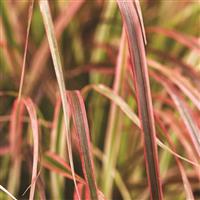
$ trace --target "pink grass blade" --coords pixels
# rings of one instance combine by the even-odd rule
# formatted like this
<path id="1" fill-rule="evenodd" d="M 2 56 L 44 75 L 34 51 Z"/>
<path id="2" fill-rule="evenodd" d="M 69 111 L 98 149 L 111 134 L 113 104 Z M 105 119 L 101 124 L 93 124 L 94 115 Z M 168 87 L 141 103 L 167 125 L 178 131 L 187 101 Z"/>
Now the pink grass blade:
<path id="1" fill-rule="evenodd" d="M 31 25 L 31 21 L 33 12 L 34 0 L 31 0 L 29 10 L 29 14 L 28 21 L 27 30 L 25 44 L 24 54 L 22 67 L 22 71 L 21 75 L 20 84 L 18 96 L 18 100 L 20 100 L 21 99 L 22 91 L 23 84 L 24 80 L 25 71 L 26 59 L 27 55 L 28 43 L 29 34 Z"/>
<path id="2" fill-rule="evenodd" d="M 135 8 L 139 19 L 140 25 L 142 32 L 143 39 L 144 41 L 145 46 L 147 43 L 146 35 L 144 26 L 143 21 L 142 13 L 139 0 L 135 0 L 134 5 Z"/>
<path id="3" fill-rule="evenodd" d="M 200 158 L 200 131 L 195 121 L 187 108 L 187 107 L 183 101 L 174 93 L 170 91 L 170 94 L 177 107 L 180 114 L 186 127 L 187 127 L 189 134 L 193 142 L 195 148 Z"/>
<path id="4" fill-rule="evenodd" d="M 151 199 L 163 199 L 160 177 L 159 172 L 158 157 L 156 141 L 155 125 L 154 124 L 153 111 L 151 97 L 147 67 L 144 43 L 142 36 L 142 32 L 136 9 L 134 7 L 135 2 L 129 1 L 125 1 L 117 0 L 126 30 L 129 45 L 129 49 L 132 65 L 132 69 L 134 76 L 134 81 L 135 85 L 138 104 L 139 115 L 141 122 L 144 140 L 144 148 L 145 160 L 148 178 L 148 181 L 151 193 Z"/>
<path id="5" fill-rule="evenodd" d="M 192 80 L 195 86 L 200 90 L 200 71 L 194 67 L 194 66 L 187 63 L 182 60 L 181 60 L 177 57 L 173 55 L 157 49 L 154 49 L 150 48 L 150 52 L 151 52 L 160 58 L 160 59 L 165 60 L 169 62 L 173 69 L 179 68 L 183 76 L 185 75 Z"/>
<path id="6" fill-rule="evenodd" d="M 14 102 L 10 119 L 9 141 L 10 151 L 13 164 L 13 165 L 10 171 L 8 181 L 8 190 L 12 193 L 14 194 L 17 193 L 18 187 L 18 180 L 20 176 L 21 160 L 21 152 L 22 138 L 22 134 L 23 124 L 22 124 L 24 108 L 23 104 L 21 104 L 21 102 L 16 99 Z"/>
<path id="7" fill-rule="evenodd" d="M 52 171 L 62 175 L 65 177 L 70 179 L 73 180 L 73 179 L 70 166 L 59 156 L 52 152 L 48 151 L 49 152 L 46 152 L 42 161 L 42 165 L 46 168 L 51 170 Z M 85 180 L 79 176 L 80 175 L 75 174 L 75 177 L 78 182 L 85 184 Z"/>
<path id="8" fill-rule="evenodd" d="M 22 118 L 22 106 L 20 101 L 22 94 L 22 90 L 24 78 L 25 68 L 27 53 L 28 45 L 28 41 L 31 23 L 32 16 L 33 10 L 34 0 L 31 0 L 30 2 L 29 11 L 28 22 L 26 35 L 25 44 L 23 61 L 22 66 L 22 70 L 20 82 L 18 97 L 18 99 L 19 100 L 15 101 L 16 110 L 16 114 L 15 112 L 13 118 L 11 121 L 11 144 L 10 143 L 12 153 L 14 160 L 14 166 L 11 171 L 12 171 L 16 174 L 10 173 L 13 177 L 9 178 L 8 184 L 9 186 L 9 188 L 16 188 L 15 185 L 17 185 L 18 180 L 16 180 L 20 174 L 21 161 L 21 157 L 19 154 L 19 149 L 22 143 L 21 140 L 21 127 L 18 131 L 17 127 L 19 123 L 19 126 L 22 126 L 22 123 L 19 121 L 18 123 L 17 120 Z M 17 145 L 16 146 L 16 141 L 19 144 Z M 17 151 L 14 150 L 18 147 Z M 14 132 L 14 136 L 12 133 L 12 132 Z"/>
<path id="9" fill-rule="evenodd" d="M 88 187 L 87 186 L 87 185 L 79 183 L 78 185 L 78 189 L 81 197 L 81 200 L 89 200 L 90 198 L 90 192 Z M 105 198 L 103 194 L 101 193 L 102 192 L 98 190 L 99 200 L 105 200 Z M 78 197 L 76 192 L 74 192 L 73 200 L 78 200 Z"/>
<path id="10" fill-rule="evenodd" d="M 8 145 L 4 145 L 6 146 L 0 147 L 0 156 L 8 154 L 10 151 L 10 146 Z"/>
<path id="11" fill-rule="evenodd" d="M 37 168 L 39 156 L 39 135 L 38 122 L 35 107 L 31 99 L 29 98 L 25 99 L 23 99 L 23 102 L 27 109 L 31 122 L 31 126 L 33 134 L 33 163 L 32 172 L 31 187 L 30 191 L 29 200 L 33 200 L 34 198 L 35 187 L 36 183 L 37 175 Z"/>
<path id="12" fill-rule="evenodd" d="M 69 109 L 67 99 L 65 93 L 65 86 L 64 77 L 62 69 L 61 60 L 59 54 L 58 47 L 55 35 L 54 28 L 50 11 L 49 5 L 47 0 L 40 0 L 39 4 L 43 19 L 47 36 L 51 53 L 53 61 L 58 84 L 59 87 L 62 104 L 63 111 L 64 115 L 64 119 L 66 132 L 67 146 L 68 150 L 69 160 L 72 171 L 72 175 L 74 178 L 74 182 L 77 193 L 78 191 L 76 183 L 74 168 L 72 152 L 70 136 L 69 117 Z"/>
<path id="13" fill-rule="evenodd" d="M 14 103 L 11 115 L 10 123 L 10 127 L 9 140 L 10 149 L 13 159 L 16 159 L 16 156 L 19 156 L 20 150 L 21 149 L 19 149 L 22 144 L 22 139 L 21 141 L 22 133 L 22 126 L 23 114 L 24 108 L 22 103 L 17 100 L 15 100 Z M 16 145 L 16 141 L 17 143 L 19 145 Z"/>
<path id="14" fill-rule="evenodd" d="M 82 200 L 85 199 L 90 199 L 90 195 L 89 190 L 87 186 L 82 184 L 78 184 L 78 188 L 80 195 L 80 196 Z M 78 200 L 77 194 L 75 191 L 73 198 L 73 200 Z"/>
<path id="15" fill-rule="evenodd" d="M 97 185 L 96 184 L 94 173 L 94 166 L 91 153 L 90 138 L 89 133 L 89 129 L 87 119 L 84 102 L 79 91 L 73 91 L 71 92 L 67 92 L 67 96 L 70 104 L 70 108 L 74 124 L 80 147 L 80 150 L 82 165 L 85 178 L 90 191 L 90 195 L 91 199 L 98 199 Z"/>
<path id="16" fill-rule="evenodd" d="M 149 27 L 148 29 L 147 27 L 147 32 L 153 32 L 162 34 L 166 36 L 175 40 L 184 45 L 192 50 L 194 50 L 198 53 L 200 53 L 200 44 L 197 38 L 191 37 L 188 36 L 178 32 L 177 31 L 164 28 L 160 27 Z"/>
<path id="17" fill-rule="evenodd" d="M 168 135 L 166 133 L 166 136 L 171 148 L 170 148 L 159 140 L 158 137 L 156 141 L 159 146 L 164 150 L 168 152 L 174 156 L 175 158 L 180 171 L 181 175 L 184 185 L 187 197 L 191 200 L 193 196 L 191 192 L 190 185 L 187 178 L 185 171 L 180 161 L 178 160 L 180 159 L 196 167 L 200 167 L 200 165 L 199 164 L 188 159 L 184 157 L 177 153 L 176 152 L 175 148 Z M 112 90 L 103 85 L 91 85 L 92 88 L 101 94 L 110 99 L 117 105 L 119 106 L 122 111 L 134 124 L 140 128 L 140 125 L 139 120 L 136 115 L 135 115 L 131 109 L 121 97 L 117 96 Z M 88 90 L 90 88 L 84 88 Z M 86 91 L 87 90 L 83 91 L 86 92 Z"/>
<path id="18" fill-rule="evenodd" d="M 186 104 L 181 97 L 179 97 L 178 93 L 175 89 L 168 81 L 163 78 L 152 73 L 157 80 L 167 89 L 167 91 L 171 97 L 175 104 L 181 117 L 182 117 L 184 123 L 187 128 L 189 135 L 192 141 L 198 155 L 200 158 L 200 131 L 195 120 L 192 116 L 187 107 Z"/>
<path id="19" fill-rule="evenodd" d="M 176 156 L 174 157 L 178 167 L 181 174 L 182 179 L 186 195 L 187 199 L 195 200 L 194 199 L 194 198 L 190 182 L 189 181 L 187 176 L 186 171 L 183 166 L 178 157 Z M 156 121 L 159 125 L 165 135 L 165 136 L 173 151 L 174 151 L 177 155 L 176 150 L 175 146 L 173 142 L 168 134 L 168 133 L 165 127 L 160 119 L 156 116 Z"/>
<path id="20" fill-rule="evenodd" d="M 161 73 L 169 79 L 170 79 L 170 81 L 177 85 L 182 92 L 189 98 L 191 99 L 191 100 L 198 109 L 200 110 L 200 92 L 194 87 L 192 85 L 185 77 L 180 75 L 181 74 L 175 73 L 166 66 L 159 63 L 154 60 L 150 59 L 148 59 L 148 65 L 154 69 L 155 69 Z"/>

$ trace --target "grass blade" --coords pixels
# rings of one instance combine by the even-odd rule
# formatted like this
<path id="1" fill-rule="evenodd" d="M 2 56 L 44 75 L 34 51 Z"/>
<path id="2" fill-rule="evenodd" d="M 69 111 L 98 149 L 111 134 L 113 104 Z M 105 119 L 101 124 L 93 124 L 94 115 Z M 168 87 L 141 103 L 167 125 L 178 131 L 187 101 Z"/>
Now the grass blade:
<path id="1" fill-rule="evenodd" d="M 22 127 L 21 126 L 22 124 L 19 119 L 20 119 L 23 113 L 21 103 L 20 105 L 20 101 L 22 94 L 22 89 L 24 78 L 25 68 L 27 53 L 28 45 L 28 41 L 31 23 L 32 16 L 33 10 L 34 0 L 31 0 L 29 8 L 29 13 L 27 29 L 26 36 L 24 52 L 23 60 L 21 77 L 20 82 L 19 90 L 18 95 L 18 100 L 15 101 L 15 107 L 16 113 L 14 112 L 12 117 L 11 124 L 11 138 L 10 136 L 11 142 L 11 150 L 13 155 L 17 155 L 13 157 L 14 161 L 14 166 L 11 171 L 11 172 L 14 172 L 9 174 L 12 176 L 9 178 L 8 184 L 8 188 L 16 188 L 15 184 L 16 185 L 18 185 L 18 179 L 20 175 L 21 159 L 16 159 L 21 156 L 19 156 L 19 147 L 20 147 L 22 143 L 21 140 L 22 136 L 21 135 L 21 131 Z M 16 144 L 16 140 L 18 144 L 17 146 Z M 19 122 L 19 127 L 18 125 Z"/>
<path id="2" fill-rule="evenodd" d="M 44 158 L 42 162 L 42 165 L 46 168 L 63 176 L 72 180 L 74 180 L 73 179 L 70 166 L 61 158 L 59 156 L 52 152 L 46 152 Z M 85 184 L 85 181 L 81 177 L 76 174 L 75 173 L 75 177 L 78 182 Z"/>
<path id="3" fill-rule="evenodd" d="M 78 187 L 80 195 L 82 200 L 86 199 L 90 199 L 89 190 L 87 186 L 83 184 L 78 184 Z M 77 194 L 75 193 L 74 192 L 73 200 L 78 200 Z"/>
<path id="4" fill-rule="evenodd" d="M 98 199 L 98 196 L 97 187 L 94 175 L 94 169 L 92 157 L 91 152 L 89 130 L 87 119 L 84 102 L 79 91 L 77 91 L 67 92 L 68 100 L 69 98 L 70 108 L 74 124 L 80 147 L 81 158 L 83 169 L 84 175 L 87 181 L 88 186 L 90 191 L 90 195 L 91 199 Z"/>
<path id="5" fill-rule="evenodd" d="M 187 127 L 189 134 L 193 142 L 195 148 L 200 158 L 200 131 L 197 125 L 194 120 L 193 120 L 191 115 L 185 104 L 175 93 L 170 91 L 170 94 L 173 100 L 176 105 L 181 116 L 184 122 L 186 127 Z"/>
<path id="6" fill-rule="evenodd" d="M 58 47 L 54 31 L 52 19 L 50 12 L 49 6 L 47 0 L 40 0 L 40 7 L 43 18 L 44 23 L 48 40 L 54 65 L 54 67 L 58 83 L 61 97 L 63 111 L 64 115 L 64 119 L 66 131 L 67 144 L 68 150 L 69 160 L 72 171 L 72 175 L 73 177 L 76 190 L 78 193 L 78 191 L 75 178 L 74 167 L 73 161 L 71 144 L 70 137 L 69 117 L 69 110 L 66 96 L 65 95 L 65 85 L 63 73 L 61 64 L 61 60 L 59 54 Z"/>
<path id="7" fill-rule="evenodd" d="M 18 96 L 18 100 L 20 100 L 21 99 L 22 91 L 23 84 L 25 71 L 26 61 L 27 53 L 28 45 L 29 31 L 30 33 L 31 21 L 33 12 L 34 0 L 31 0 L 29 10 L 28 24 L 27 27 L 26 39 L 25 43 L 24 54 L 22 67 L 22 71 L 21 75 L 20 84 Z"/>
<path id="8" fill-rule="evenodd" d="M 128 105 L 120 96 L 116 94 L 108 87 L 102 84 L 97 84 L 99 85 L 91 85 L 87 86 L 82 90 L 82 94 L 84 94 L 84 96 L 89 89 L 93 89 L 97 92 L 108 98 L 118 106 L 120 106 L 119 107 L 125 115 L 127 115 L 136 126 L 140 127 L 140 122 L 137 116 Z"/>
<path id="9" fill-rule="evenodd" d="M 160 179 L 159 173 L 158 156 L 156 142 L 156 137 L 152 105 L 148 73 L 147 68 L 145 51 L 143 37 L 142 38 L 143 33 L 140 24 L 136 9 L 134 8 L 135 2 L 129 1 L 123 1 L 117 0 L 119 7 L 123 20 L 126 30 L 129 45 L 129 49 L 132 65 L 132 69 L 134 76 L 134 80 L 138 105 L 139 114 L 141 122 L 142 130 L 144 134 L 144 150 L 146 166 L 148 178 L 148 182 L 150 187 L 151 195 L 151 199 L 163 199 L 163 197 Z"/>
<path id="10" fill-rule="evenodd" d="M 174 30 L 167 29 L 159 27 L 150 27 L 146 30 L 149 32 L 153 32 L 162 34 L 166 36 L 175 40 L 184 45 L 192 50 L 194 50 L 198 53 L 200 53 L 200 46 L 199 42 L 197 38 L 187 36 L 180 33 Z"/>
<path id="11" fill-rule="evenodd" d="M 64 128 L 63 125 L 63 114 L 61 111 L 61 100 L 59 96 L 56 101 L 56 103 L 54 111 L 54 115 L 52 125 L 50 143 L 50 151 L 59 153 L 60 156 L 60 152 L 58 152 L 58 146 L 62 146 L 59 143 L 60 137 L 63 141 L 62 134 L 62 129 Z M 61 199 L 63 198 L 62 193 L 63 195 L 63 187 L 60 187 L 60 185 L 64 186 L 64 179 L 60 177 L 56 174 L 55 173 L 51 173 L 50 175 L 51 191 L 53 198 L 54 199 Z"/>
<path id="12" fill-rule="evenodd" d="M 83 91 L 81 91 L 85 94 L 89 89 L 93 89 L 104 96 L 108 98 L 115 103 L 128 118 L 139 128 L 141 128 L 139 119 L 129 106 L 121 97 L 117 95 L 110 89 L 108 87 L 101 84 L 99 85 L 92 85 L 85 87 Z M 193 161 L 186 158 L 178 154 L 174 151 L 164 144 L 157 138 L 156 141 L 159 146 L 166 151 L 167 151 L 172 154 L 176 157 L 197 167 L 199 167 L 200 166 L 197 162 L 193 162 Z"/>
<path id="13" fill-rule="evenodd" d="M 29 83 L 25 89 L 25 93 L 30 95 L 33 90 L 39 79 L 39 78 L 38 74 L 42 74 L 45 68 L 45 64 L 47 61 L 49 54 L 48 44 L 46 39 L 44 39 L 44 40 L 40 46 L 36 53 L 33 57 L 31 64 L 29 75 Z M 81 7 L 84 2 L 84 0 L 80 0 L 76 1 L 71 0 L 63 10 L 61 14 L 58 17 L 55 22 L 55 35 L 56 39 L 60 39 L 64 29 L 68 26 L 70 22 L 74 17 L 78 11 Z"/>
<path id="14" fill-rule="evenodd" d="M 118 154 L 121 141 L 122 134 L 121 130 L 120 130 L 122 126 L 121 123 L 122 115 L 117 106 L 113 101 L 110 106 L 107 125 L 106 133 L 104 141 L 105 141 L 104 148 L 105 158 L 103 163 L 102 178 L 102 189 L 105 195 L 108 199 L 112 198 L 113 180 L 112 172 L 115 167 L 116 167 Z M 124 95 L 123 90 L 125 80 L 124 78 L 126 69 L 127 59 L 127 44 L 125 35 L 125 31 L 123 28 L 121 35 L 119 50 L 116 63 L 115 69 L 115 73 L 114 77 L 112 90 L 117 94 Z"/>
<path id="15" fill-rule="evenodd" d="M 37 175 L 37 167 L 39 155 L 39 143 L 38 122 L 35 108 L 33 103 L 31 99 L 29 98 L 25 99 L 23 99 L 23 102 L 26 107 L 31 121 L 31 125 L 33 134 L 33 144 L 34 142 L 33 149 L 33 163 L 32 172 L 31 187 L 30 191 L 29 200 L 33 200 L 34 198 L 35 187 L 36 183 Z"/>
<path id="16" fill-rule="evenodd" d="M 182 164 L 177 156 L 173 157 L 175 158 L 177 165 L 181 174 L 182 179 L 185 190 L 186 195 L 187 199 L 195 200 L 194 199 L 194 197 L 192 191 L 191 185 L 189 181 L 185 170 Z M 163 131 L 164 134 L 165 132 L 165 138 L 166 136 L 167 140 L 174 152 L 176 152 L 175 146 L 173 142 L 169 136 L 167 131 L 163 125 L 160 119 L 158 118 L 157 117 L 157 121 L 160 126 L 160 127 Z"/>
<path id="17" fill-rule="evenodd" d="M 8 181 L 8 189 L 12 194 L 16 195 L 16 194 L 18 190 L 18 179 L 20 178 L 21 158 L 20 153 L 21 155 L 22 135 L 23 128 L 22 124 L 24 108 L 22 104 L 16 99 L 14 102 L 11 116 L 10 121 L 9 143 L 10 147 L 10 151 L 12 159 L 12 163 L 13 165 L 11 170 L 10 171 Z"/>
<path id="18" fill-rule="evenodd" d="M 185 95 L 189 97 L 194 104 L 200 111 L 200 94 L 198 90 L 194 87 L 192 85 L 185 77 L 180 75 L 181 74 L 175 73 L 166 66 L 164 65 L 162 65 L 154 60 L 148 59 L 148 65 L 154 69 L 158 70 L 161 73 L 171 80 L 174 84 L 176 84 Z M 173 77 L 172 75 L 173 73 Z"/>
<path id="19" fill-rule="evenodd" d="M 0 190 L 1 190 L 7 194 L 9 196 L 11 196 L 9 197 L 15 200 L 17 200 L 11 193 L 2 186 L 0 184 Z"/>
<path id="20" fill-rule="evenodd" d="M 178 94 L 174 87 L 166 80 L 163 78 L 152 73 L 157 80 L 162 83 L 171 97 L 175 104 L 181 117 L 182 117 L 184 123 L 187 128 L 189 135 L 192 141 L 197 153 L 199 156 L 200 158 L 200 131 L 195 120 L 194 120 L 187 107 L 185 103 Z"/>

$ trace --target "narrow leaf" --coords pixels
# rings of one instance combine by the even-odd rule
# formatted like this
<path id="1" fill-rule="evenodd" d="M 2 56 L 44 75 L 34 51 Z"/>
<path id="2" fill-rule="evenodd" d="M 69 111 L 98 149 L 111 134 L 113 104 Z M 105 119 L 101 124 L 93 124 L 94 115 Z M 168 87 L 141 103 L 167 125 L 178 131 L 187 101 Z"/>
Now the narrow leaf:
<path id="1" fill-rule="evenodd" d="M 200 94 L 198 90 L 194 87 L 192 85 L 185 77 L 180 75 L 181 74 L 175 73 L 173 72 L 175 71 L 170 70 L 169 67 L 166 66 L 159 63 L 154 60 L 148 59 L 148 65 L 154 69 L 158 70 L 161 73 L 169 79 L 175 84 L 176 84 L 183 93 L 191 99 L 191 100 L 198 109 L 200 110 Z"/>
<path id="2" fill-rule="evenodd" d="M 195 120 L 193 118 L 187 107 L 185 102 L 184 101 L 181 97 L 179 97 L 178 93 L 175 89 L 168 81 L 163 78 L 152 73 L 153 76 L 164 86 L 174 102 L 182 118 L 184 123 L 188 130 L 189 136 L 190 137 L 197 152 L 200 158 L 200 131 Z"/>
<path id="3" fill-rule="evenodd" d="M 65 95 L 65 85 L 63 73 L 61 64 L 61 60 L 59 54 L 58 47 L 55 35 L 54 30 L 52 19 L 50 12 L 49 5 L 47 0 L 40 0 L 40 9 L 42 14 L 45 27 L 48 40 L 52 57 L 54 65 L 54 67 L 58 83 L 62 102 L 62 106 L 64 115 L 64 119 L 66 131 L 67 144 L 68 150 L 69 160 L 72 171 L 72 175 L 74 180 L 75 187 L 78 193 L 77 185 L 76 184 L 74 168 L 72 152 L 70 136 L 69 117 L 69 110 L 66 96 Z"/>
<path id="4" fill-rule="evenodd" d="M 1 190 L 7 194 L 9 196 L 11 196 L 9 197 L 15 200 L 17 200 L 11 193 L 2 186 L 0 184 L 0 190 Z"/>
<path id="5" fill-rule="evenodd" d="M 27 27 L 26 39 L 25 43 L 24 54 L 22 67 L 22 71 L 21 75 L 20 84 L 18 96 L 19 101 L 21 99 L 22 91 L 23 84 L 24 80 L 25 71 L 26 61 L 27 53 L 28 45 L 29 31 L 30 33 L 31 22 L 33 11 L 34 0 L 31 0 L 29 10 L 28 24 Z"/>
<path id="6" fill-rule="evenodd" d="M 82 200 L 87 199 L 89 200 L 90 198 L 89 190 L 87 186 L 82 184 L 78 184 L 78 188 L 80 195 L 80 196 Z M 73 200 L 78 200 L 77 193 L 74 193 Z"/>
<path id="7" fill-rule="evenodd" d="M 179 157 L 175 156 L 175 159 L 178 167 L 181 174 L 182 179 L 185 190 L 186 195 L 187 199 L 195 200 L 194 199 L 194 198 L 190 182 L 189 181 L 185 170 L 182 164 L 178 158 Z M 176 152 L 176 150 L 175 146 L 173 142 L 168 134 L 167 130 L 166 130 L 161 121 L 157 116 L 157 121 L 160 126 L 162 130 L 165 134 L 165 136 L 167 139 L 167 140 L 174 152 Z"/>
<path id="8" fill-rule="evenodd" d="M 90 138 L 89 133 L 89 129 L 87 119 L 84 102 L 79 91 L 74 91 L 66 93 L 69 100 L 70 106 L 70 108 L 74 124 L 75 129 L 77 134 L 80 147 L 81 158 L 83 169 L 84 175 L 88 185 L 90 191 L 90 195 L 91 199 L 98 199 L 98 196 L 97 187 L 94 175 L 94 166 L 91 153 Z"/>
<path id="9" fill-rule="evenodd" d="M 158 157 L 156 141 L 156 137 L 152 105 L 148 74 L 144 44 L 142 36 L 143 34 L 142 29 L 141 31 L 140 21 L 137 14 L 137 10 L 134 6 L 136 2 L 129 1 L 125 1 L 117 0 L 119 7 L 122 16 L 126 31 L 129 45 L 129 49 L 132 65 L 132 69 L 134 76 L 134 81 L 135 85 L 138 104 L 139 117 L 140 117 L 144 140 L 144 150 L 146 166 L 148 178 L 148 182 L 150 187 L 151 199 L 163 199 L 163 197 L 160 179 L 159 172 Z"/>
<path id="10" fill-rule="evenodd" d="M 197 125 L 194 120 L 193 120 L 191 115 L 185 104 L 175 93 L 171 92 L 170 93 L 170 94 L 175 103 L 182 118 L 187 128 L 194 145 L 199 156 L 200 158 L 200 131 Z"/>
<path id="11" fill-rule="evenodd" d="M 29 98 L 25 99 L 23 99 L 23 102 L 26 107 L 31 121 L 31 125 L 33 134 L 33 163 L 32 172 L 31 187 L 30 191 L 29 200 L 33 200 L 34 198 L 35 187 L 36 183 L 37 175 L 37 168 L 39 153 L 39 143 L 38 122 L 35 108 L 33 103 L 31 99 Z"/>
<path id="12" fill-rule="evenodd" d="M 39 74 L 41 75 L 45 69 L 45 63 L 46 63 L 49 56 L 49 53 L 48 42 L 45 37 L 45 39 L 42 42 L 39 48 L 34 55 L 31 61 L 30 71 L 28 75 L 29 79 L 27 86 L 26 85 L 25 92 L 27 94 L 31 94 L 32 91 L 40 78 L 41 77 L 37 75 Z M 83 4 L 84 2 L 84 0 L 77 0 L 79 1 L 70 0 L 69 2 L 60 14 L 56 19 L 54 25 L 55 23 L 55 35 L 57 40 L 59 40 L 60 39 L 65 28 L 69 25 L 71 21 Z"/>
<path id="13" fill-rule="evenodd" d="M 118 106 L 122 111 L 126 115 L 130 118 L 133 123 L 139 127 L 140 127 L 140 122 L 137 116 L 132 110 L 129 106 L 120 96 L 116 94 L 108 87 L 102 84 L 97 84 L 99 85 L 89 85 L 85 87 L 82 91 L 83 95 L 84 94 L 90 89 L 93 89 L 104 96 L 108 98 Z"/>
<path id="14" fill-rule="evenodd" d="M 89 89 L 93 89 L 104 96 L 108 98 L 115 103 L 128 118 L 139 128 L 141 128 L 139 119 L 135 113 L 134 113 L 130 107 L 121 97 L 114 93 L 111 89 L 104 85 L 100 84 L 98 85 L 92 85 L 86 86 L 82 92 L 84 95 Z M 172 154 L 176 157 L 195 166 L 200 167 L 200 165 L 199 164 L 188 159 L 178 154 L 160 141 L 157 137 L 156 140 L 156 141 L 159 146 L 166 151 L 167 151 Z"/>
<path id="15" fill-rule="evenodd" d="M 54 153 L 52 152 L 46 152 L 43 159 L 42 164 L 44 167 L 49 169 L 52 170 L 52 171 L 62 175 L 65 177 L 70 179 L 73 180 L 73 179 L 70 166 L 60 157 Z M 85 184 L 85 181 L 81 177 L 76 174 L 75 173 L 75 177 L 78 182 Z"/>
<path id="16" fill-rule="evenodd" d="M 21 165 L 21 160 L 22 160 L 20 155 L 21 153 L 22 137 L 23 123 L 22 125 L 23 117 L 24 107 L 18 99 L 17 98 L 14 102 L 10 119 L 9 141 L 10 150 L 12 161 L 12 167 L 9 174 L 8 181 L 8 189 L 13 195 L 17 194 L 18 190 L 18 179 L 20 178 L 21 170 L 20 171 Z"/>
<path id="17" fill-rule="evenodd" d="M 153 32 L 162 34 L 166 36 L 175 40 L 184 45 L 192 50 L 194 50 L 198 53 L 200 53 L 200 44 L 197 38 L 196 38 L 189 36 L 185 35 L 174 30 L 172 30 L 160 27 L 150 27 L 146 30 L 149 32 Z"/>

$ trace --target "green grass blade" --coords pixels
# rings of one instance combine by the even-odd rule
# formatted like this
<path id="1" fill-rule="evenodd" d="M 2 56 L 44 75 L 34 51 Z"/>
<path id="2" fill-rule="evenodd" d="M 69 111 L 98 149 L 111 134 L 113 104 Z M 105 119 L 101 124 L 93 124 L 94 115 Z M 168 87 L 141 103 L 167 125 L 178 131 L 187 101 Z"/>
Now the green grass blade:
<path id="1" fill-rule="evenodd" d="M 61 60 L 59 54 L 58 47 L 54 31 L 54 29 L 49 7 L 48 2 L 47 0 L 41 0 L 40 3 L 40 7 L 43 18 L 44 23 L 48 40 L 51 53 L 54 65 L 54 67 L 58 83 L 61 97 L 63 110 L 64 115 L 64 119 L 66 131 L 67 145 L 68 149 L 69 159 L 70 165 L 72 169 L 72 175 L 73 177 L 76 190 L 78 193 L 75 177 L 74 168 L 72 152 L 70 137 L 69 117 L 69 109 L 66 96 L 65 95 L 65 85 L 63 73 L 61 64 Z"/>
<path id="2" fill-rule="evenodd" d="M 97 92 L 101 94 L 109 99 L 114 102 L 129 119 L 139 128 L 141 128 L 140 123 L 140 121 L 136 114 L 132 111 L 131 107 L 119 96 L 114 93 L 111 89 L 101 84 L 99 85 L 91 85 L 84 88 L 82 92 L 84 95 L 89 91 L 87 90 L 93 89 Z M 200 165 L 197 163 L 178 154 L 174 151 L 164 144 L 157 138 L 156 141 L 159 146 L 166 151 L 172 154 L 178 158 L 195 166 L 199 167 Z"/>
<path id="3" fill-rule="evenodd" d="M 122 134 L 121 130 L 120 130 L 122 126 L 120 122 L 121 122 L 122 115 L 117 106 L 113 101 L 110 106 L 107 125 L 106 133 L 104 141 L 105 141 L 104 149 L 105 157 L 103 164 L 102 179 L 102 189 L 104 193 L 107 198 L 111 198 L 112 196 L 113 182 L 113 178 L 112 173 L 111 173 L 116 166 L 117 165 L 119 149 L 120 147 Z M 113 90 L 115 93 L 120 95 L 124 95 L 123 89 L 125 81 L 125 75 L 127 60 L 127 52 L 128 52 L 125 32 L 124 28 L 122 31 L 118 54 L 115 69 L 115 73 L 113 83 Z"/>
<path id="4" fill-rule="evenodd" d="M 31 64 L 30 71 L 28 75 L 29 79 L 29 85 L 28 83 L 25 89 L 25 94 L 31 94 L 33 91 L 37 83 L 40 78 L 39 78 L 38 74 L 43 74 L 46 65 L 45 65 L 49 57 L 49 53 L 48 44 L 46 39 L 44 39 L 34 55 L 32 59 Z M 55 36 L 57 40 L 61 40 L 60 39 L 64 30 L 70 23 L 73 18 L 74 18 L 84 2 L 84 0 L 80 0 L 76 1 L 71 0 L 56 19 L 55 22 Z"/>
<path id="5" fill-rule="evenodd" d="M 116 94 L 108 87 L 102 84 L 97 84 L 99 85 L 91 85 L 87 86 L 82 90 L 82 94 L 86 95 L 87 92 L 91 89 L 92 89 L 99 93 L 108 98 L 118 106 L 120 106 L 119 107 L 125 115 L 127 115 L 136 126 L 140 127 L 140 122 L 137 116 L 128 105 L 120 96 Z"/>

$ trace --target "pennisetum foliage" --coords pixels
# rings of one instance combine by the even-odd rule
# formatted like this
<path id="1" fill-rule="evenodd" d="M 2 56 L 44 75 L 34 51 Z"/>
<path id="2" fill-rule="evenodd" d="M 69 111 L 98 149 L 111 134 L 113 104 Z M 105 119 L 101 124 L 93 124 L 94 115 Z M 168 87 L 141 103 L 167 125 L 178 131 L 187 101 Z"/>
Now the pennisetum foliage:
<path id="1" fill-rule="evenodd" d="M 150 199 L 199 199 L 200 165 L 200 70 L 199 20 L 200 7 L 197 1 L 158 1 L 118 0 L 114 1 L 100 0 L 93 1 L 73 0 L 51 1 L 52 0 L 24 1 L 0 0 L 0 7 L 0 193 L 0 199 L 66 199 L 81 200 L 90 199 L 94 200 L 115 199 L 123 200 L 140 199 L 145 200 Z"/>
<path id="2" fill-rule="evenodd" d="M 158 157 L 156 142 L 156 137 L 154 120 L 153 113 L 152 103 L 150 91 L 148 72 L 147 68 L 146 55 L 144 45 L 144 34 L 141 23 L 140 13 L 139 9 L 137 5 L 137 1 L 132 2 L 130 1 L 121 1 L 119 0 L 118 3 L 124 23 L 126 30 L 129 45 L 129 49 L 132 66 L 132 71 L 134 75 L 134 83 L 136 91 L 136 94 L 138 105 L 139 114 L 141 122 L 141 127 L 143 131 L 144 137 L 144 152 L 149 184 L 151 189 L 151 199 L 162 199 L 163 197 L 159 172 Z"/>

